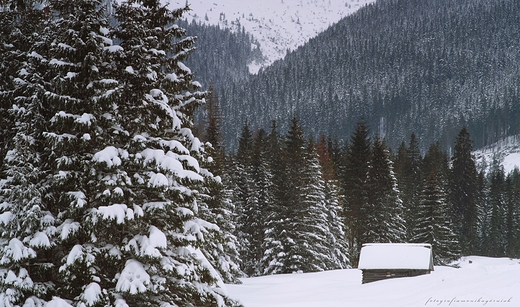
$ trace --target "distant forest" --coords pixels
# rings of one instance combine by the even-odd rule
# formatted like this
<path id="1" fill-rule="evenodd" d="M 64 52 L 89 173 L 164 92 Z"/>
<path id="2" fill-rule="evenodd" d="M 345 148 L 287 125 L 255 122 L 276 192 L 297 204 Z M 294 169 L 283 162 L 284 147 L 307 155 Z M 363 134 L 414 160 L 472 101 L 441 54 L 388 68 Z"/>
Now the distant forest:
<path id="1" fill-rule="evenodd" d="M 466 0 L 434 0 L 430 1 L 410 0 L 380 0 L 343 19 L 281 60 L 253 76 L 245 74 L 244 64 L 259 55 L 246 52 L 251 49 L 243 33 L 239 34 L 241 45 L 231 45 L 233 49 L 223 49 L 223 53 L 232 55 L 230 61 L 212 62 L 193 60 L 190 64 L 198 77 L 208 84 L 212 82 L 222 105 L 224 142 L 231 148 L 237 148 L 236 140 L 240 132 L 240 125 L 247 121 L 252 128 L 268 129 L 272 119 L 278 120 L 281 129 L 288 129 L 287 117 L 296 116 L 308 135 L 317 136 L 322 133 L 343 140 L 347 139 L 357 121 L 362 118 L 381 135 L 386 135 L 388 146 L 394 149 L 413 132 L 419 137 L 421 149 L 426 150 L 429 144 L 439 141 L 443 149 L 451 147 L 453 139 L 463 125 L 471 131 L 476 149 L 508 136 L 520 133 L 520 91 L 520 6 L 513 0 L 482 1 Z M 226 40 L 215 30 L 214 44 L 206 36 L 202 41 L 211 48 Z M 231 70 L 233 77 L 222 77 L 222 73 Z M 205 34 L 210 28 L 192 29 Z M 231 68 L 235 64 L 241 67 L 236 70 Z M 201 51 L 204 57 L 211 52 Z"/>

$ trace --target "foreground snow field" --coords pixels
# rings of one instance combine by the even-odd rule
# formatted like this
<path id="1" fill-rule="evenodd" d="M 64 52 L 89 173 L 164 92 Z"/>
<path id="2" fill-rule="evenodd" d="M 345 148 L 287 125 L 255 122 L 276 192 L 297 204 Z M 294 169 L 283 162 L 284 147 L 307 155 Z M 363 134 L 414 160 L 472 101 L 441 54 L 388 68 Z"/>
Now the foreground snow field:
<path id="1" fill-rule="evenodd" d="M 242 285 L 227 285 L 229 295 L 238 300 L 246 307 L 308 307 L 313 306 L 340 307 L 393 307 L 416 306 L 496 306 L 513 307 L 520 306 L 520 259 L 492 258 L 472 256 L 462 258 L 459 262 L 460 268 L 444 267 L 435 267 L 435 271 L 430 274 L 416 277 L 387 280 L 361 285 L 361 271 L 356 269 L 331 271 L 316 273 L 277 275 L 243 279 Z"/>

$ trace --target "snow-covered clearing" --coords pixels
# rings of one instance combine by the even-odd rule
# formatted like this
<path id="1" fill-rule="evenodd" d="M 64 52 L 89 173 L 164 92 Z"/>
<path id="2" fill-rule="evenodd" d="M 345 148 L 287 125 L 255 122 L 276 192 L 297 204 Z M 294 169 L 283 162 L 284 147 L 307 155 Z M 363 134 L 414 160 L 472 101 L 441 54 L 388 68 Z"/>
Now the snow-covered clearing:
<path id="1" fill-rule="evenodd" d="M 339 270 L 316 273 L 277 275 L 243 279 L 243 285 L 227 285 L 229 295 L 238 300 L 246 307 L 309 307 L 313 306 L 340 307 L 394 307 L 417 306 L 468 306 L 496 306 L 513 307 L 520 306 L 520 260 L 516 259 L 471 256 L 462 258 L 459 264 L 461 268 L 443 267 L 435 267 L 435 271 L 430 274 L 416 277 L 391 279 L 361 285 L 361 271 L 356 269 Z"/>
<path id="2" fill-rule="evenodd" d="M 478 165 L 486 171 L 488 172 L 495 158 L 504 168 L 504 172 L 507 174 L 516 168 L 520 168 L 520 135 L 515 135 L 503 139 L 500 141 L 475 151 L 474 154 Z"/>

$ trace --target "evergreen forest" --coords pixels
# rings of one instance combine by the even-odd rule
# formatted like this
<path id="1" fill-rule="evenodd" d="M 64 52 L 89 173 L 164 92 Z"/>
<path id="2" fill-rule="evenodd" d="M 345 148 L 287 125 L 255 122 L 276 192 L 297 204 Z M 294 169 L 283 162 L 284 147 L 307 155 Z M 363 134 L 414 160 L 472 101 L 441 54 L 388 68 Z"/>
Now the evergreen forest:
<path id="1" fill-rule="evenodd" d="M 322 134 L 318 138 L 306 137 L 297 118 L 288 119 L 290 128 L 284 133 L 279 132 L 276 120 L 272 122 L 270 131 L 254 130 L 246 122 L 237 141 L 238 151 L 227 155 L 221 142 L 218 120 L 222 116 L 214 116 L 216 96 L 210 96 L 212 109 L 204 137 L 216 144 L 214 155 L 221 165 L 219 174 L 230 191 L 235 209 L 236 233 L 243 270 L 249 276 L 281 273 L 318 271 L 356 266 L 362 244 L 370 242 L 383 243 L 432 243 L 435 265 L 447 265 L 465 255 L 520 258 L 520 172 L 517 168 L 507 174 L 498 161 L 494 161 L 486 174 L 476 162 L 473 153 L 473 141 L 467 128 L 461 128 L 453 141 L 454 155 L 448 155 L 439 142 L 431 143 L 426 152 L 420 150 L 420 142 L 414 133 L 394 151 L 387 146 L 385 139 L 370 130 L 363 119 L 356 124 L 349 139 L 343 143 Z"/>
<path id="2" fill-rule="evenodd" d="M 520 170 L 507 173 L 496 160 L 485 173 L 475 162 L 473 145 L 518 132 L 510 117 L 515 119 L 518 69 L 514 15 L 519 13 L 513 1 L 383 0 L 338 23 L 305 46 L 253 77 L 243 68 L 248 61 L 261 55 L 250 46 L 255 41 L 242 31 L 237 33 L 189 23 L 183 19 L 190 6 L 172 10 L 157 0 L 129 0 L 109 5 L 103 0 L 3 0 L 0 8 L 0 306 L 130 306 L 241 306 L 224 292 L 224 283 L 240 283 L 240 277 L 355 268 L 363 242 L 412 242 L 433 244 L 435 265 L 450 264 L 464 254 L 520 258 Z M 237 57 L 231 57 L 220 43 L 233 44 Z M 226 71 L 214 68 L 237 59 Z M 199 29 L 198 39 L 186 29 Z M 484 32 L 494 40 L 481 42 Z M 476 31 L 467 32 L 470 22 Z"/>
<path id="3" fill-rule="evenodd" d="M 272 119 L 277 120 L 282 130 L 289 129 L 288 115 L 298 118 L 306 134 L 314 137 L 323 134 L 345 141 L 352 132 L 356 122 L 362 118 L 381 135 L 385 135 L 388 146 L 395 148 L 413 132 L 419 137 L 421 150 L 425 151 L 431 143 L 439 141 L 443 149 L 453 147 L 453 141 L 462 126 L 471 130 L 476 149 L 491 144 L 505 137 L 520 134 L 520 107 L 518 85 L 520 77 L 520 7 L 515 0 L 476 1 L 472 0 L 378 0 L 341 20 L 281 60 L 253 75 L 232 82 L 222 81 L 212 76 L 203 82 L 213 83 L 222 103 L 224 141 L 231 150 L 237 150 L 240 127 L 235 124 L 249 121 L 250 126 L 268 130 Z M 214 71 L 223 71 L 234 64 L 223 61 L 222 65 L 207 67 Z M 235 61 L 251 61 L 243 50 Z M 201 71 L 195 61 L 192 66 L 195 71 Z"/>

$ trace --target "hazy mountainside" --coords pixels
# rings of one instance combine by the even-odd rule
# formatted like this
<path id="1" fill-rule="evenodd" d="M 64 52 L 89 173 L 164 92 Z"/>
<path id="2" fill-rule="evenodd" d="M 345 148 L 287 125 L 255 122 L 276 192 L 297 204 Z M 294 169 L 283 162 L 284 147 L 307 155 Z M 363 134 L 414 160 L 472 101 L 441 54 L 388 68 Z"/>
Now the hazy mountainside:
<path id="1" fill-rule="evenodd" d="M 290 117 L 297 116 L 308 136 L 321 133 L 344 140 L 350 134 L 356 121 L 363 117 L 372 128 L 385 136 L 391 146 L 395 146 L 414 132 L 418 135 L 423 147 L 437 140 L 445 146 L 451 146 L 457 132 L 465 125 L 471 132 L 477 148 L 520 132 L 520 95 L 518 86 L 520 79 L 520 8 L 514 0 L 481 1 L 467 0 L 433 0 L 429 1 L 411 0 L 383 0 L 367 6 L 348 16 L 279 61 L 249 79 L 236 83 L 217 84 L 224 115 L 224 134 L 228 144 L 237 138 L 241 124 L 248 120 L 251 128 L 268 128 L 271 120 L 278 120 L 281 131 L 286 130 Z"/>
<path id="2" fill-rule="evenodd" d="M 344 17 L 354 12 L 366 4 L 376 0 L 271 0 L 255 1 L 233 0 L 189 0 L 191 10 L 188 20 L 207 25 L 217 25 L 223 29 L 230 29 L 235 32 L 243 30 L 252 36 L 257 41 L 251 46 L 261 50 L 264 57 L 255 59 L 248 63 L 249 69 L 252 73 L 256 73 L 261 68 L 269 65 L 285 56 L 288 50 L 292 51 L 307 42 L 309 38 L 313 37 Z"/>

